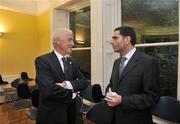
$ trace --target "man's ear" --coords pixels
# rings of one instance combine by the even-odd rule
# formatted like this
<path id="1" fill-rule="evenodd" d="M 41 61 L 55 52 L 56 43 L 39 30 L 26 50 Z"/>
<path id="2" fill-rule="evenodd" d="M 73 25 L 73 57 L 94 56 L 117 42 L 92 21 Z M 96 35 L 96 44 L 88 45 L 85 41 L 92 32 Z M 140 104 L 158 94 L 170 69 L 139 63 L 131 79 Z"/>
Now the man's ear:
<path id="1" fill-rule="evenodd" d="M 126 36 L 126 42 L 128 45 L 131 41 L 131 37 L 130 36 Z"/>

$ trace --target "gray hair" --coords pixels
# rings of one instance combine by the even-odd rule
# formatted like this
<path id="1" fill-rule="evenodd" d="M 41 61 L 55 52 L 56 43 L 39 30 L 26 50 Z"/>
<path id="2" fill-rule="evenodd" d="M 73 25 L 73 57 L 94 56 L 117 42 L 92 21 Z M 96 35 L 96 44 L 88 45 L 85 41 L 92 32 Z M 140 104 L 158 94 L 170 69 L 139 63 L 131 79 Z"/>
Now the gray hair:
<path id="1" fill-rule="evenodd" d="M 53 44 L 56 43 L 58 42 L 56 41 L 63 40 L 64 40 L 64 37 L 67 32 L 71 32 L 72 34 L 72 31 L 70 29 L 66 28 L 59 28 L 53 33 L 52 40 Z"/>

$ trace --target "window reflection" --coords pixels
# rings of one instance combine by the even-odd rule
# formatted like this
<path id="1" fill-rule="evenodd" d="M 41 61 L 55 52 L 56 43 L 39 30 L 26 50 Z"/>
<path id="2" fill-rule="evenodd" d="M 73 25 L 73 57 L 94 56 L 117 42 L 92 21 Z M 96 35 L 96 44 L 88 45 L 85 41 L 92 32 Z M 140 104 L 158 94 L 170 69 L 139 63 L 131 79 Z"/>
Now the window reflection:
<path id="1" fill-rule="evenodd" d="M 171 96 L 176 98 L 177 96 L 177 59 L 178 55 L 177 50 L 178 52 L 178 47 L 176 46 L 165 46 L 167 47 L 162 46 L 160 47 L 154 47 L 138 48 L 141 51 L 145 53 L 151 55 L 149 56 L 154 56 L 157 60 L 159 65 L 160 71 L 160 81 L 161 95 L 166 96 Z"/>
<path id="2" fill-rule="evenodd" d="M 75 47 L 78 48 L 86 47 L 90 47 L 90 39 L 91 41 L 90 36 L 91 36 L 90 31 L 90 8 L 89 6 L 72 12 L 70 12 L 70 27 L 72 31 L 73 31 L 75 35 L 74 34 L 75 43 Z"/>
<path id="3" fill-rule="evenodd" d="M 75 48 L 81 48 L 90 47 L 91 45 L 91 41 L 90 24 L 90 6 L 83 8 L 69 13 L 70 17 L 70 28 L 74 33 L 74 38 Z M 73 50 L 72 56 L 80 66 L 81 71 L 86 77 L 89 81 L 91 78 L 91 50 L 88 48 L 87 50 L 79 49 L 77 49 Z"/>
<path id="4" fill-rule="evenodd" d="M 153 35 L 151 36 L 158 35 L 158 37 L 165 36 L 165 35 L 171 37 L 175 35 L 178 35 L 178 1 L 176 0 L 122 0 L 122 25 L 126 25 L 134 27 L 137 33 L 137 43 L 144 43 L 142 38 L 144 37 L 142 36 L 146 36 Z M 166 42 L 168 42 L 168 40 L 163 41 Z"/>
<path id="5" fill-rule="evenodd" d="M 85 75 L 88 80 L 92 79 L 91 78 L 91 62 L 90 64 L 91 60 L 91 55 L 90 50 L 74 50 L 72 54 L 73 59 L 77 62 L 80 67 L 81 72 Z"/>
<path id="6" fill-rule="evenodd" d="M 176 35 L 142 35 L 142 42 L 145 43 L 151 43 L 166 42 L 171 42 L 175 41 L 173 42 L 178 41 L 178 34 L 174 34 Z"/>

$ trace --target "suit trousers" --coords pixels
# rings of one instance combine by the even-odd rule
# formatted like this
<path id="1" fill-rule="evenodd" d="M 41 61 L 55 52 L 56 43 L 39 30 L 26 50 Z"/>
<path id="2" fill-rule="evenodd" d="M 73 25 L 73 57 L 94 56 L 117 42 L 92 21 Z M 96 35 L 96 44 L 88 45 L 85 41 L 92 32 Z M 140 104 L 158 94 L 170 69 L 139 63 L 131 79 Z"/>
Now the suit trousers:
<path id="1" fill-rule="evenodd" d="M 68 111 L 68 124 L 75 124 L 76 118 L 76 98 L 74 98 L 72 102 L 69 106 Z"/>

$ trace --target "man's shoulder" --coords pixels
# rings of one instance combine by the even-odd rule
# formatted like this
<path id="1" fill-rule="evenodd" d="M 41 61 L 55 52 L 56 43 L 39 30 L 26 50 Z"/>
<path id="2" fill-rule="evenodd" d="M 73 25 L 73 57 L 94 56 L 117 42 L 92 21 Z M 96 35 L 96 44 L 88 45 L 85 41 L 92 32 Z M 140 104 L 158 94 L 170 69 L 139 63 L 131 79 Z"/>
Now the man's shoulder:
<path id="1" fill-rule="evenodd" d="M 39 56 L 35 59 L 49 59 L 53 54 L 53 52 L 49 52 L 51 53 L 47 53 Z"/>
<path id="2" fill-rule="evenodd" d="M 138 51 L 137 50 L 137 54 L 141 57 L 140 58 L 145 61 L 151 61 L 156 59 L 154 57 L 142 52 Z"/>

